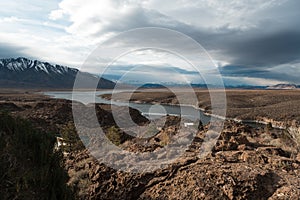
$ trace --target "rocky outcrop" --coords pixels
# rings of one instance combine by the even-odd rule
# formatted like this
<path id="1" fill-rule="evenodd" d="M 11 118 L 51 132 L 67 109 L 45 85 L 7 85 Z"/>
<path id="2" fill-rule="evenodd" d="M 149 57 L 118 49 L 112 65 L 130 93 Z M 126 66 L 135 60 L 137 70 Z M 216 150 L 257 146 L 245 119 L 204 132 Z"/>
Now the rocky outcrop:
<path id="1" fill-rule="evenodd" d="M 71 159 L 67 158 L 67 168 L 76 178 L 76 174 L 81 174 L 83 178 L 78 180 L 77 186 L 81 193 L 81 197 L 87 199 L 297 199 L 300 194 L 300 190 L 298 187 L 300 183 L 300 162 L 295 157 L 298 152 L 294 149 L 289 149 L 283 137 L 276 146 L 270 144 L 270 140 L 274 140 L 274 136 L 269 133 L 257 133 L 255 129 L 247 126 L 231 122 L 232 123 L 226 123 L 223 131 L 211 153 L 203 158 L 198 158 L 197 155 L 204 140 L 205 133 L 209 127 L 205 126 L 203 131 L 198 132 L 193 142 L 190 146 L 185 155 L 177 159 L 177 161 L 165 168 L 159 169 L 153 172 L 143 173 L 130 173 L 118 171 L 99 163 L 88 155 L 87 150 L 76 155 L 71 155 Z M 148 140 L 153 149 L 142 148 L 134 144 L 132 140 L 127 146 L 131 146 L 132 151 L 143 151 L 155 150 L 155 145 L 157 145 L 154 140 Z M 169 126 L 166 127 L 156 135 L 169 134 L 168 130 L 171 130 L 177 124 L 169 122 Z M 88 181 L 88 187 L 84 189 L 81 185 L 80 181 Z M 76 181 L 71 178 L 70 184 L 76 187 Z M 176 119 L 168 118 L 171 120 L 176 121 Z"/>

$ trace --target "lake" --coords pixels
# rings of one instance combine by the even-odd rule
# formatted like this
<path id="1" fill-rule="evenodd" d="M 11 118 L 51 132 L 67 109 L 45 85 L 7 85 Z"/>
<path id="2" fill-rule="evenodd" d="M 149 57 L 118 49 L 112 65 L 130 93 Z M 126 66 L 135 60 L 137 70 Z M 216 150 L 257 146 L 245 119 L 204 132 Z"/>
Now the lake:
<path id="1" fill-rule="evenodd" d="M 180 116 L 187 119 L 194 121 L 201 120 L 203 124 L 207 124 L 210 120 L 210 116 L 204 114 L 202 110 L 196 109 L 192 106 L 187 106 L 165 105 L 156 105 L 143 103 L 123 102 L 116 101 L 112 100 L 106 100 L 98 95 L 109 94 L 119 92 L 127 92 L 130 90 L 104 90 L 102 91 L 91 92 L 89 91 L 78 91 L 74 92 L 70 91 L 51 91 L 43 92 L 44 94 L 52 97 L 53 98 L 73 100 L 86 104 L 91 103 L 98 103 L 109 104 L 119 106 L 128 106 L 135 109 L 139 110 L 144 116 L 150 119 L 155 119 L 164 116 L 169 115 Z"/>

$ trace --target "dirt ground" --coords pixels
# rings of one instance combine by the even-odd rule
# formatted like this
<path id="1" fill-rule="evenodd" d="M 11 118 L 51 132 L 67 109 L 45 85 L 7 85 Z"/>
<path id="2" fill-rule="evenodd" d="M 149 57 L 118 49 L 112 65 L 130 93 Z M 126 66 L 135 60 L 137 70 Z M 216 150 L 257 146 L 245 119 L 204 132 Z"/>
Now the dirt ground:
<path id="1" fill-rule="evenodd" d="M 299 184 L 300 178 L 300 155 L 294 142 L 286 138 L 284 132 L 274 132 L 268 129 L 260 130 L 241 124 L 230 121 L 225 123 L 225 125 L 221 134 L 211 152 L 204 157 L 197 157 L 205 140 L 207 126 L 200 128 L 191 144 L 186 151 L 186 154 L 167 167 L 151 172 L 131 173 L 116 170 L 99 162 L 86 150 L 69 153 L 64 159 L 65 167 L 70 178 L 68 184 L 74 188 L 77 193 L 77 199 L 298 199 L 300 192 Z M 62 126 L 72 120 L 72 114 L 71 101 L 51 98 L 39 94 L 5 91 L 0 96 L 0 108 L 9 112 L 14 116 L 19 116 L 30 120 L 33 124 L 46 131 L 50 130 L 54 133 L 59 134 Z M 146 145 L 137 139 L 132 138 L 120 144 L 122 149 L 133 152 L 146 152 L 164 148 L 178 133 L 177 117 L 170 116 L 166 125 L 153 138 L 149 139 Z M 242 105 L 242 110 L 253 98 L 262 108 L 266 107 L 263 100 L 275 95 L 275 100 L 271 101 L 275 106 L 277 101 L 293 102 L 292 98 L 298 101 L 298 94 L 290 91 L 280 91 L 282 98 L 274 91 L 228 91 L 229 105 L 235 106 Z M 97 116 L 102 125 L 114 126 L 110 109 L 103 105 L 97 105 Z M 137 113 L 131 117 L 144 124 L 143 117 Z M 198 97 L 209 97 L 207 91 L 197 91 Z M 155 93 L 156 98 L 163 98 L 166 93 Z M 117 157 L 113 156 L 109 158 L 114 162 Z M 148 93 L 149 98 L 155 96 Z M 143 94 L 143 98 L 148 97 Z M 254 106 L 252 103 L 249 107 Z"/>
<path id="2" fill-rule="evenodd" d="M 122 172 L 100 163 L 86 150 L 67 154 L 64 160 L 65 167 L 70 178 L 68 183 L 78 195 L 78 199 L 275 199 L 298 199 L 300 194 L 299 182 L 300 178 L 300 154 L 296 144 L 287 138 L 284 132 L 274 133 L 268 129 L 260 130 L 248 126 L 230 121 L 225 123 L 222 133 L 210 153 L 203 157 L 198 157 L 207 132 L 208 126 L 201 127 L 184 155 L 167 167 L 152 172 L 136 173 Z M 38 94 L 21 91 L 5 91 L 0 94 L 0 109 L 9 111 L 13 116 L 19 116 L 30 120 L 36 127 L 56 134 L 60 133 L 63 126 L 72 121 L 72 110 L 71 101 L 51 98 Z M 229 105 L 238 109 L 256 109 L 255 105 L 259 105 L 262 110 L 270 104 L 272 108 L 286 102 L 292 104 L 299 101 L 299 92 L 290 91 L 249 91 L 232 90 L 227 92 Z M 134 138 L 130 138 L 121 143 L 119 147 L 132 152 L 145 152 L 163 148 L 176 136 L 178 128 L 177 117 L 170 116 L 166 125 L 145 144 Z M 146 90 L 150 93 L 137 93 L 132 97 L 135 101 L 148 102 L 152 103 L 153 97 L 160 100 L 169 99 L 173 103 L 177 103 L 172 93 L 164 91 L 159 92 Z M 97 116 L 101 125 L 109 126 L 115 126 L 109 106 L 97 105 Z M 209 98 L 207 91 L 198 90 L 197 95 L 205 105 Z M 145 123 L 143 117 L 137 112 L 132 117 L 141 124 Z M 109 158 L 114 162 L 117 157 L 113 156 Z M 187 90 L 182 95 L 187 96 Z M 261 113 L 266 114 L 264 109 Z M 253 101 L 258 104 L 249 103 Z M 289 110 L 285 112 L 296 112 Z M 129 165 L 132 160 L 128 160 Z M 286 109 L 287 105 L 282 106 Z"/>

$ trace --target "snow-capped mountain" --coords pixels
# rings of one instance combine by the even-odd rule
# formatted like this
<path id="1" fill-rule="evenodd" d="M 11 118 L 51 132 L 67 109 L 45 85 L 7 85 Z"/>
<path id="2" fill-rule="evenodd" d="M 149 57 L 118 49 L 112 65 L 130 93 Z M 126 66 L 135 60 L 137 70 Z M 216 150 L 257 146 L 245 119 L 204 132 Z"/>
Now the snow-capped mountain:
<path id="1" fill-rule="evenodd" d="M 32 60 L 25 58 L 21 57 L 17 58 L 0 59 L 0 87 L 5 88 L 56 88 L 72 88 L 77 74 L 78 73 L 87 81 L 92 81 L 96 79 L 95 75 L 89 74 L 90 73 L 81 72 L 77 69 L 67 67 L 58 65 L 53 65 L 47 62 L 43 62 L 36 60 Z M 115 83 L 106 79 L 101 78 L 98 85 L 98 88 L 113 88 L 115 85 Z"/>
<path id="2" fill-rule="evenodd" d="M 285 90 L 290 89 L 296 89 L 297 87 L 297 85 L 293 84 L 279 84 L 272 86 L 268 86 L 267 89 L 287 89 Z"/>

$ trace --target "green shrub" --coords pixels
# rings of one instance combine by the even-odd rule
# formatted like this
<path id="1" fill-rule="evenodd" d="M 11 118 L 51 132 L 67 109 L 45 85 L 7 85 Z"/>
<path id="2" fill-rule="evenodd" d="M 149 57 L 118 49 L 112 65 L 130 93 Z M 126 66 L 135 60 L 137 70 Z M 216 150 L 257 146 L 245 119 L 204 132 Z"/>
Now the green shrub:
<path id="1" fill-rule="evenodd" d="M 15 119 L 7 114 L 0 113 L 0 133 L 1 137 L 0 148 L 0 197 L 4 199 L 73 199 L 71 191 L 66 184 L 68 177 L 63 167 L 62 157 L 62 153 L 58 151 L 54 151 L 54 147 L 56 140 L 55 136 L 51 134 L 37 131 L 31 125 L 28 121 L 19 118 Z"/>
<path id="2" fill-rule="evenodd" d="M 118 146 L 119 145 L 122 143 L 121 136 L 119 132 L 119 129 L 114 126 L 111 127 L 107 129 L 106 137 L 113 143 Z"/>
<path id="3" fill-rule="evenodd" d="M 61 135 L 63 139 L 66 144 L 62 146 L 62 149 L 67 152 L 74 152 L 83 150 L 85 147 L 79 136 L 73 123 L 70 122 L 62 128 Z"/>

